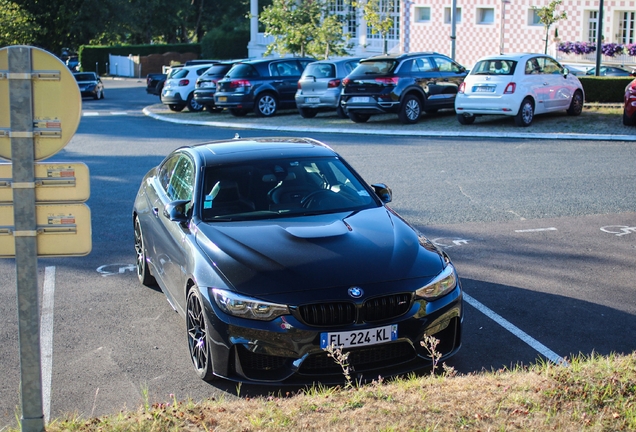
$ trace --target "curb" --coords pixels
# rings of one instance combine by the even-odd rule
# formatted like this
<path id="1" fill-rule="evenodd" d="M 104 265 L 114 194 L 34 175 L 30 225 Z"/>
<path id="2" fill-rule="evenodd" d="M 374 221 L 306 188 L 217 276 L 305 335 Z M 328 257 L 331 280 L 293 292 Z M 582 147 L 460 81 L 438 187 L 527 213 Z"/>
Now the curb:
<path id="1" fill-rule="evenodd" d="M 567 140 L 622 141 L 636 142 L 636 135 L 581 134 L 563 133 L 505 133 L 441 131 L 429 130 L 419 132 L 410 130 L 409 131 L 392 129 L 380 130 L 362 130 L 321 127 L 302 127 L 278 125 L 274 126 L 261 124 L 257 125 L 245 123 L 236 123 L 228 124 L 224 122 L 210 121 L 182 120 L 155 113 L 148 106 L 141 111 L 147 116 L 158 120 L 172 123 L 233 129 L 240 129 L 311 133 L 326 133 L 385 136 L 450 137 L 475 138 L 499 138 L 522 139 Z"/>

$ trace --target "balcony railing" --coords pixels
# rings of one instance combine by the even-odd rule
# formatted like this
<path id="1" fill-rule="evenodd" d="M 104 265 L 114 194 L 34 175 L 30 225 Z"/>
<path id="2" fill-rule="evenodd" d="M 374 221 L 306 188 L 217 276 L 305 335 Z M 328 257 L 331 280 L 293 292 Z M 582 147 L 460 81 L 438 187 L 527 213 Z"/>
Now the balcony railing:
<path id="1" fill-rule="evenodd" d="M 595 64 L 596 60 L 596 53 L 582 54 L 577 54 L 571 53 L 567 54 L 557 50 L 556 53 L 556 57 L 560 62 L 585 63 L 591 63 Z M 624 66 L 629 66 L 636 67 L 636 56 L 630 56 L 626 54 L 611 57 L 603 55 L 601 57 L 601 64 L 607 65 Z"/>

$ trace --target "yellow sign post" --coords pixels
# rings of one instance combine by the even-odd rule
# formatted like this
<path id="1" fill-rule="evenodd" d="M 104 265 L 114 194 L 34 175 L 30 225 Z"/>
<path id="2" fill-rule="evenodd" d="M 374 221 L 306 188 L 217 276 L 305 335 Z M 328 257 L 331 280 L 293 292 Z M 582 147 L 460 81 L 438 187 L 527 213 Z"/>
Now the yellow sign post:
<path id="1" fill-rule="evenodd" d="M 88 168 L 82 164 L 36 164 L 35 162 L 52 156 L 66 146 L 77 130 L 81 113 L 81 94 L 73 75 L 59 59 L 46 51 L 28 46 L 13 46 L 0 49 L 0 157 L 12 161 L 0 167 L 0 257 L 15 257 L 16 267 L 20 360 L 21 428 L 23 432 L 44 432 L 40 347 L 40 318 L 37 260 L 38 256 L 75 256 L 88 254 L 91 249 L 90 211 L 83 202 L 88 199 L 89 191 Z"/>

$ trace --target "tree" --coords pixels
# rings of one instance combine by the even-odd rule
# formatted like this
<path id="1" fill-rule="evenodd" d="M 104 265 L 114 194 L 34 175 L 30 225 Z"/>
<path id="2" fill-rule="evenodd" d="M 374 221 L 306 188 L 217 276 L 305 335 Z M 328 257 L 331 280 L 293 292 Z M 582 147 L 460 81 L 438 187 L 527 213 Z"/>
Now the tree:
<path id="1" fill-rule="evenodd" d="M 9 0 L 0 0 L 0 47 L 12 45 L 32 45 L 34 42 L 34 38 L 41 30 L 34 18 L 29 12 L 23 9 L 17 4 Z"/>
<path id="2" fill-rule="evenodd" d="M 534 6 L 532 7 L 536 12 L 540 22 L 544 25 L 546 31 L 545 36 L 545 45 L 544 54 L 547 54 L 548 45 L 549 37 L 549 30 L 552 24 L 554 24 L 561 20 L 567 19 L 567 12 L 557 13 L 556 8 L 562 4 L 562 0 L 554 0 L 546 6 L 541 8 Z"/>
<path id="3" fill-rule="evenodd" d="M 380 34 L 383 41 L 383 53 L 387 54 L 388 50 L 387 43 L 387 37 L 393 27 L 394 19 L 391 13 L 396 9 L 396 3 L 400 0 L 360 0 L 353 2 L 357 7 L 361 7 L 363 16 L 367 24 L 371 29 L 372 34 Z"/>
<path id="4" fill-rule="evenodd" d="M 302 56 L 309 55 L 319 58 L 327 58 L 331 55 L 347 55 L 346 46 L 346 37 L 343 30 L 344 18 L 332 12 L 329 1 L 324 0 L 274 0 L 271 5 L 264 8 L 258 19 L 265 25 L 265 34 L 274 37 L 274 42 L 268 45 L 265 55 L 268 55 L 275 51 L 282 55 L 289 53 Z"/>

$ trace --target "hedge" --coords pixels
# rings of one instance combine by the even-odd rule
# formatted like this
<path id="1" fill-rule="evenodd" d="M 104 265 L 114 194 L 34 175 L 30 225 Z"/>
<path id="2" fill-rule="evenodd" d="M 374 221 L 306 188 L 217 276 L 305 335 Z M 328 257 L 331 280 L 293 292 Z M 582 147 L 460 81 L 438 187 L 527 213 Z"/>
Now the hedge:
<path id="1" fill-rule="evenodd" d="M 146 56 L 150 54 L 162 54 L 166 52 L 178 52 L 180 53 L 193 52 L 200 56 L 201 52 L 201 45 L 197 43 L 191 44 L 159 44 L 137 45 L 96 46 L 82 45 L 78 52 L 78 57 L 81 64 L 82 71 L 92 71 L 102 75 L 108 72 L 106 66 L 109 60 L 109 54 L 124 56 L 133 55 Z"/>
<path id="2" fill-rule="evenodd" d="M 580 76 L 579 79 L 585 91 L 585 101 L 592 103 L 622 103 L 625 92 L 625 87 L 635 78 L 633 77 Z"/>

